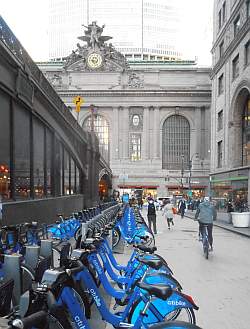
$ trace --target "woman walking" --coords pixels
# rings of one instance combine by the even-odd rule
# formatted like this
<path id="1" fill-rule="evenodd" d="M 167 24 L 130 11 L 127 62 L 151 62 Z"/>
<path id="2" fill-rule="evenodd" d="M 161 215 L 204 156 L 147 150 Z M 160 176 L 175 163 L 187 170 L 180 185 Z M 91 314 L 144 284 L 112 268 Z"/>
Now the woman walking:
<path id="1" fill-rule="evenodd" d="M 168 228 L 170 231 L 170 224 L 174 225 L 173 216 L 173 209 L 172 211 L 173 206 L 170 202 L 170 200 L 164 200 L 164 206 L 162 215 L 167 219 Z"/>

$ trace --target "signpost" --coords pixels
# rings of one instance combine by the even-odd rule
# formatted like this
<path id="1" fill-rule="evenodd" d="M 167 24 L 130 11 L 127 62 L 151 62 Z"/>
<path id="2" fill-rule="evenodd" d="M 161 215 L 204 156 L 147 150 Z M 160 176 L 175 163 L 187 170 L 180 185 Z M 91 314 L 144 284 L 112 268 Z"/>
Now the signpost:
<path id="1" fill-rule="evenodd" d="M 77 123 L 79 119 L 79 114 L 81 109 L 81 105 L 84 103 L 84 99 L 82 97 L 78 96 L 76 96 L 73 100 L 73 101 L 76 106 L 75 110 L 77 113 Z"/>

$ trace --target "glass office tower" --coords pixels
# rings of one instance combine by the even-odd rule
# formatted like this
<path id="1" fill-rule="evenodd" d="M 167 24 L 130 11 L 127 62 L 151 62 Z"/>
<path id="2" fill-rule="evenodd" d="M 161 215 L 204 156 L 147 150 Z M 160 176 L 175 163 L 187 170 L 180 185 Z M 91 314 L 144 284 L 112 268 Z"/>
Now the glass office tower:
<path id="1" fill-rule="evenodd" d="M 95 0 L 76 0 L 73 2 L 70 0 L 50 0 L 50 6 L 49 29 L 48 33 L 50 49 L 50 58 L 53 59 L 61 58 L 70 54 L 72 50 L 76 48 L 77 37 L 84 34 L 84 29 L 81 25 L 87 25 L 93 21 L 97 21 L 97 24 L 101 26 L 105 23 L 104 35 L 109 35 L 113 37 L 111 41 L 118 51 L 122 52 L 129 60 L 175 60 L 181 58 L 180 48 L 178 50 L 179 30 L 181 15 L 181 8 L 179 5 L 179 0 Z"/>

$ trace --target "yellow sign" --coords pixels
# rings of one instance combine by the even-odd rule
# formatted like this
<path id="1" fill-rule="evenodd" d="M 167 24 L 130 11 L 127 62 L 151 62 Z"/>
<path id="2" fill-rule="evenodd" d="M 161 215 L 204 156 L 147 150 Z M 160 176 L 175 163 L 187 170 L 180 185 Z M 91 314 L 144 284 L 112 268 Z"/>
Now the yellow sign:
<path id="1" fill-rule="evenodd" d="M 82 106 L 80 105 L 84 103 L 84 99 L 82 97 L 78 96 L 76 96 L 73 100 L 74 104 L 77 106 Z"/>
<path id="2" fill-rule="evenodd" d="M 85 103 L 84 102 L 84 99 L 82 97 L 78 96 L 76 96 L 73 100 L 74 104 L 76 105 L 76 109 L 75 109 L 77 113 L 80 113 L 81 108 L 81 104 Z"/>

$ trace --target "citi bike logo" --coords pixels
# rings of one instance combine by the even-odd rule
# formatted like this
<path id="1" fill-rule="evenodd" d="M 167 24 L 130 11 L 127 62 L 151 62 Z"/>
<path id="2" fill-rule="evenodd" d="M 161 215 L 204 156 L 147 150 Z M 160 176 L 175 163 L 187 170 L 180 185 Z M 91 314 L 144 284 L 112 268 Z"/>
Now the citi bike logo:
<path id="1" fill-rule="evenodd" d="M 170 300 L 166 302 L 168 303 L 166 304 L 173 306 L 186 306 L 186 303 L 179 300 L 180 301 L 176 300 Z"/>
<path id="2" fill-rule="evenodd" d="M 128 215 L 127 222 L 127 226 L 128 232 L 131 232 L 132 230 L 132 225 L 130 217 L 130 215 Z"/>
<path id="3" fill-rule="evenodd" d="M 78 315 L 77 314 L 74 318 L 75 321 L 79 329 L 85 329 L 86 327 Z"/>
<path id="4" fill-rule="evenodd" d="M 102 269 L 96 260 L 94 258 L 93 263 L 99 275 L 100 274 L 102 273 Z"/>
<path id="5" fill-rule="evenodd" d="M 99 307 L 101 306 L 101 301 L 99 297 L 97 295 L 94 289 L 90 288 L 92 289 L 87 289 L 87 292 L 90 293 L 94 300 L 98 308 Z"/>

